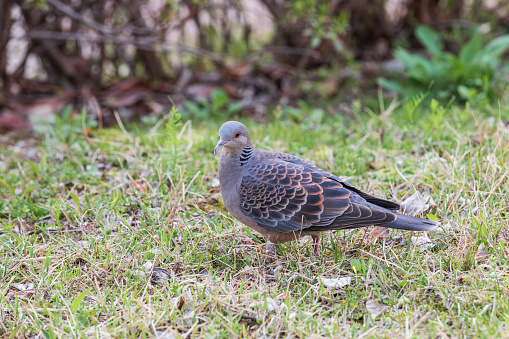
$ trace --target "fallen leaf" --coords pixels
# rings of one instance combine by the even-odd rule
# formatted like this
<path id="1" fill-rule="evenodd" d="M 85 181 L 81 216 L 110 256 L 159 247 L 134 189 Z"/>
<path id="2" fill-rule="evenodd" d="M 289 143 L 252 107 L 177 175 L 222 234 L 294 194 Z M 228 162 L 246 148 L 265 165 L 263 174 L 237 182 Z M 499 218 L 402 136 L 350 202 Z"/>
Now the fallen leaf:
<path id="1" fill-rule="evenodd" d="M 487 249 L 485 244 L 483 243 L 481 243 L 478 247 L 476 254 L 476 259 L 479 260 L 485 259 L 488 255 Z"/>
<path id="2" fill-rule="evenodd" d="M 346 286 L 351 284 L 352 277 L 343 277 L 341 278 L 324 278 L 320 279 L 323 285 L 328 288 L 334 288 L 332 289 L 342 288 Z"/>
<path id="3" fill-rule="evenodd" d="M 26 283 L 15 283 L 10 286 L 20 291 L 25 292 L 33 291 L 34 289 L 34 284 L 29 282 L 24 282 Z"/>
<path id="4" fill-rule="evenodd" d="M 149 273 L 151 270 L 153 266 L 153 263 L 151 261 L 147 261 L 147 262 L 143 264 L 140 268 L 141 269 L 145 272 Z"/>
<path id="5" fill-rule="evenodd" d="M 284 269 L 285 268 L 284 265 L 279 265 L 274 268 L 273 273 L 277 280 L 278 279 L 279 279 L 280 274 Z"/>
<path id="6" fill-rule="evenodd" d="M 364 245 L 369 245 L 378 241 L 379 240 L 385 239 L 390 233 L 390 229 L 385 227 L 382 227 L 376 226 L 370 233 L 368 237 L 364 241 Z"/>
<path id="7" fill-rule="evenodd" d="M 195 310 L 191 308 L 187 308 L 184 312 L 182 319 L 177 320 L 177 326 L 182 327 L 191 327 L 193 324 L 193 320 L 195 316 L 196 312 Z"/>
<path id="8" fill-rule="evenodd" d="M 155 338 L 158 339 L 173 339 L 177 337 L 173 334 L 174 333 L 164 331 L 156 331 L 154 335 Z"/>
<path id="9" fill-rule="evenodd" d="M 130 182 L 128 185 L 129 188 L 134 188 L 138 193 L 147 191 L 149 187 L 145 180 L 137 180 Z"/>
<path id="10" fill-rule="evenodd" d="M 211 183 L 210 186 L 213 188 L 219 187 L 220 185 L 219 179 L 218 178 L 214 178 Z"/>
<path id="11" fill-rule="evenodd" d="M 261 308 L 265 307 L 265 301 L 267 306 L 266 312 L 269 313 L 278 310 L 280 304 L 271 297 L 267 297 L 266 301 L 264 300 L 250 304 L 250 307 L 257 308 Z"/>
<path id="12" fill-rule="evenodd" d="M 273 298 L 269 297 L 268 296 L 266 301 L 267 303 L 267 312 L 269 313 L 273 311 L 275 311 L 279 308 L 279 304 Z"/>
<path id="13" fill-rule="evenodd" d="M 308 278 L 298 273 L 296 273 L 292 275 L 291 280 L 298 282 L 302 281 L 306 281 L 311 282 L 314 280 L 309 278 Z"/>
<path id="14" fill-rule="evenodd" d="M 154 267 L 152 271 L 151 278 L 153 283 L 161 284 L 165 281 L 167 280 L 171 280 L 171 275 L 169 271 L 165 269 L 158 267 Z"/>
<path id="15" fill-rule="evenodd" d="M 88 241 L 84 240 L 75 242 L 71 240 L 68 241 L 68 242 L 70 246 L 74 246 L 73 247 L 78 250 L 90 248 L 90 244 Z"/>
<path id="16" fill-rule="evenodd" d="M 179 296 L 181 297 L 175 298 L 175 308 L 179 310 L 181 310 L 185 304 L 185 295 L 183 295 Z"/>
<path id="17" fill-rule="evenodd" d="M 412 216 L 415 216 L 427 210 L 431 206 L 427 203 L 429 199 L 429 194 L 422 195 L 418 190 L 413 195 L 400 204 L 401 208 L 403 212 Z"/>
<path id="18" fill-rule="evenodd" d="M 25 121 L 21 118 L 19 114 L 16 114 L 12 112 L 7 112 L 5 113 L 0 115 L 0 132 L 14 131 L 27 130 L 27 125 Z"/>
<path id="19" fill-rule="evenodd" d="M 378 304 L 375 300 L 371 299 L 369 299 L 366 303 L 366 309 L 370 314 L 373 319 L 375 319 L 383 313 L 387 311 L 387 306 L 382 304 Z"/>
<path id="20" fill-rule="evenodd" d="M 111 335 L 103 325 L 98 325 L 96 326 L 90 326 L 87 330 L 83 332 L 83 336 L 87 338 L 102 338 L 107 339 L 111 338 Z"/>
<path id="21" fill-rule="evenodd" d="M 146 263 L 141 266 L 138 272 L 138 275 L 141 276 L 150 275 L 151 279 L 152 282 L 161 285 L 167 280 L 171 280 L 172 276 L 172 274 L 167 270 L 163 268 L 154 266 L 152 262 L 151 261 L 147 261 Z"/>
<path id="22" fill-rule="evenodd" d="M 426 250 L 435 246 L 435 245 L 428 236 L 427 233 L 423 233 L 418 236 L 412 236 L 411 240 L 413 245 L 418 246 L 419 252 L 423 252 Z"/>
<path id="23" fill-rule="evenodd" d="M 400 246 L 404 246 L 406 243 L 406 241 L 404 237 L 400 235 L 397 235 L 391 239 L 389 239 L 384 243 L 387 245 Z"/>
<path id="24" fill-rule="evenodd" d="M 281 292 L 281 293 L 277 295 L 277 299 L 280 301 L 282 301 L 286 299 L 287 295 L 287 293 L 285 292 Z"/>

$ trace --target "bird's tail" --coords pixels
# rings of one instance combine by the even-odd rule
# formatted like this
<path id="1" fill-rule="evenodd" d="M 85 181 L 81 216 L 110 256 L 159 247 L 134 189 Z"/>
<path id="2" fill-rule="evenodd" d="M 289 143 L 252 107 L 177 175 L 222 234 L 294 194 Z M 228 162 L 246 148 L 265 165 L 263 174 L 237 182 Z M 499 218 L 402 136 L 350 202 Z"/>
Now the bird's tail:
<path id="1" fill-rule="evenodd" d="M 396 220 L 392 222 L 384 224 L 378 225 L 378 226 L 411 231 L 431 231 L 435 229 L 440 225 L 438 222 L 426 219 L 409 216 L 408 215 L 398 214 Z"/>

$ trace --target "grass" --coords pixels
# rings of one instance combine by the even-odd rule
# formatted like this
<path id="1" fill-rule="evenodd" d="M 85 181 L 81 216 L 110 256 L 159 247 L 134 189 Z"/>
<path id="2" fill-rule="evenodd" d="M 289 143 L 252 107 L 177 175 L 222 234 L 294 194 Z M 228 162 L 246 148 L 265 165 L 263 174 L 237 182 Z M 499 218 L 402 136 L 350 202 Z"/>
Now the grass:
<path id="1" fill-rule="evenodd" d="M 509 235 L 509 135 L 506 112 L 478 113 L 471 109 L 431 107 L 418 113 L 409 105 L 355 117 L 308 118 L 298 124 L 278 115 L 266 126 L 247 121 L 256 147 L 285 151 L 313 160 L 318 166 L 343 176 L 359 188 L 401 202 L 417 191 L 430 193 L 434 203 L 427 212 L 440 221 L 444 227 L 429 234 L 435 246 L 422 252 L 409 241 L 412 234 L 394 230 L 389 237 L 403 236 L 399 241 L 365 244 L 366 230 L 345 231 L 322 236 L 322 256 L 313 258 L 310 239 L 281 246 L 277 258 L 267 258 L 260 237 L 230 217 L 222 205 L 216 180 L 218 160 L 212 153 L 220 123 L 162 123 L 152 128 L 126 125 L 126 130 L 102 129 L 87 137 L 75 129 L 64 132 L 48 125 L 40 138 L 15 141 L 3 136 L 0 159 L 0 335 L 12 338 L 39 335 L 47 338 L 64 337 L 225 337 L 460 337 L 495 338 L 507 336 L 509 329 L 508 249 Z M 343 288 L 326 287 L 321 279 L 351 277 L 351 283 Z"/>

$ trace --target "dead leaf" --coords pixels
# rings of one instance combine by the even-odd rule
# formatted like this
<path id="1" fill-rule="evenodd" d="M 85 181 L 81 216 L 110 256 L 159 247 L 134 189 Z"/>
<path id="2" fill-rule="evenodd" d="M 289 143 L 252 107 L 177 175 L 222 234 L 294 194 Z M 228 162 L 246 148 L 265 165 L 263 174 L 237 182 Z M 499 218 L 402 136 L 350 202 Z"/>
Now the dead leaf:
<path id="1" fill-rule="evenodd" d="M 269 297 L 267 299 L 267 312 L 269 313 L 273 311 L 275 311 L 279 308 L 279 304 L 273 298 Z"/>
<path id="2" fill-rule="evenodd" d="M 381 227 L 377 226 L 370 232 L 369 236 L 365 239 L 364 238 L 364 243 L 365 245 L 369 245 L 383 239 L 387 238 L 390 233 L 390 229 L 385 227 Z"/>
<path id="3" fill-rule="evenodd" d="M 89 242 L 85 240 L 83 240 L 75 242 L 71 240 L 68 240 L 68 244 L 78 250 L 87 249 L 91 246 Z"/>
<path id="4" fill-rule="evenodd" d="M 152 262 L 151 261 L 147 261 L 144 265 L 141 266 L 137 274 L 141 276 L 150 275 L 151 279 L 151 282 L 161 285 L 166 281 L 171 280 L 172 276 L 172 274 L 167 270 L 163 268 L 154 266 Z"/>
<path id="5" fill-rule="evenodd" d="M 298 273 L 294 273 L 291 278 L 291 280 L 298 282 L 302 281 L 306 281 L 311 282 L 314 280 L 309 278 L 308 278 Z"/>
<path id="6" fill-rule="evenodd" d="M 429 204 L 426 202 L 430 199 L 428 194 L 423 195 L 417 190 L 413 195 L 400 204 L 403 212 L 412 216 L 415 216 L 425 211 L 429 208 Z"/>
<path id="7" fill-rule="evenodd" d="M 154 267 L 152 270 L 151 278 L 154 283 L 162 285 L 166 280 L 171 280 L 171 274 L 168 270 L 158 267 Z"/>
<path id="8" fill-rule="evenodd" d="M 213 188 L 219 187 L 220 185 L 219 179 L 218 178 L 214 178 L 211 182 L 210 186 Z"/>
<path id="9" fill-rule="evenodd" d="M 287 295 L 286 291 L 284 292 L 280 292 L 282 293 L 278 294 L 276 298 L 280 301 L 284 301 L 286 299 Z"/>
<path id="10" fill-rule="evenodd" d="M 175 308 L 179 310 L 181 310 L 185 304 L 185 295 L 181 295 L 180 297 L 176 298 L 175 299 Z"/>
<path id="11" fill-rule="evenodd" d="M 387 306 L 382 304 L 378 304 L 375 300 L 371 299 L 369 299 L 366 303 L 366 309 L 370 314 L 373 319 L 375 319 L 382 314 L 387 311 Z"/>
<path id="12" fill-rule="evenodd" d="M 33 293 L 34 289 L 34 284 L 29 282 L 24 282 L 26 283 L 15 283 L 10 286 L 22 292 L 27 292 L 27 293 L 32 291 Z"/>
<path id="13" fill-rule="evenodd" d="M 385 243 L 387 245 L 400 246 L 404 246 L 406 242 L 405 238 L 400 235 L 396 235 L 396 236 L 392 238 L 387 240 Z"/>
<path id="14" fill-rule="evenodd" d="M 30 106 L 25 107 L 25 114 L 32 119 L 37 118 L 46 121 L 50 122 L 50 117 L 56 112 L 60 112 L 64 107 L 66 105 L 69 98 L 64 95 L 62 98 L 50 97 L 33 102 Z"/>
<path id="15" fill-rule="evenodd" d="M 184 312 L 182 319 L 177 320 L 177 326 L 182 327 L 191 327 L 193 324 L 193 320 L 196 314 L 196 312 L 195 310 L 191 308 L 187 308 Z"/>
<path id="16" fill-rule="evenodd" d="M 340 278 L 324 278 L 320 279 L 323 285 L 328 288 L 339 289 L 337 288 L 342 288 L 346 286 L 351 284 L 352 277 L 342 277 Z"/>
<path id="17" fill-rule="evenodd" d="M 155 338 L 158 339 L 175 339 L 176 337 L 173 333 L 164 331 L 156 331 L 154 335 Z"/>
<path id="18" fill-rule="evenodd" d="M 149 187 L 148 186 L 147 182 L 144 180 L 134 180 L 136 181 L 131 181 L 128 185 L 129 188 L 134 188 L 138 193 L 147 191 Z"/>
<path id="19" fill-rule="evenodd" d="M 11 112 L 7 112 L 1 115 L 0 116 L 0 132 L 3 133 L 9 131 L 14 131 L 27 130 L 27 125 L 23 119 L 21 118 L 19 114 L 16 114 Z"/>
<path id="20" fill-rule="evenodd" d="M 419 252 L 423 252 L 431 247 L 432 249 L 435 245 L 428 236 L 427 233 L 423 233 L 417 236 L 412 236 L 411 240 L 413 245 L 418 246 Z"/>
<path id="21" fill-rule="evenodd" d="M 268 313 L 275 311 L 277 311 L 279 308 L 279 303 L 276 301 L 271 297 L 267 297 L 266 301 L 264 300 L 258 301 L 250 304 L 250 307 L 257 308 L 261 308 L 265 307 L 265 301 L 267 306 L 266 311 Z"/>
<path id="22" fill-rule="evenodd" d="M 214 193 L 204 198 L 195 197 L 188 200 L 188 206 L 190 206 L 201 209 L 202 210 L 207 212 L 215 205 L 219 202 L 219 195 L 218 193 Z"/>
<path id="23" fill-rule="evenodd" d="M 485 259 L 488 255 L 487 249 L 485 244 L 483 243 L 481 243 L 478 247 L 476 254 L 476 260 L 481 260 Z"/>
<path id="24" fill-rule="evenodd" d="M 86 338 L 102 338 L 107 339 L 111 338 L 111 336 L 104 325 L 96 325 L 98 326 L 93 326 L 89 327 L 85 332 L 84 330 L 83 336 Z"/>

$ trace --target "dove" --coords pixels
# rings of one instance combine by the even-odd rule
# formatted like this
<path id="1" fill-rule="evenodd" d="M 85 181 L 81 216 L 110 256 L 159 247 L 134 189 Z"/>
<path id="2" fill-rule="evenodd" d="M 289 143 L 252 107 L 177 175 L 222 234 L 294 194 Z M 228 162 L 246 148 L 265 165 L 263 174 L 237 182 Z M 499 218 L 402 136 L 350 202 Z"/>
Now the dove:
<path id="1" fill-rule="evenodd" d="M 412 231 L 432 231 L 440 225 L 434 221 L 410 216 L 398 213 L 400 206 L 396 203 L 367 194 L 335 175 L 321 169 L 309 162 L 293 155 L 275 151 L 268 151 L 255 148 L 252 144 L 248 130 L 244 124 L 236 121 L 228 121 L 223 124 L 219 131 L 220 138 L 214 150 L 214 155 L 222 148 L 219 164 L 219 174 L 220 190 L 225 207 L 234 218 L 261 234 L 267 242 L 267 253 L 275 255 L 278 244 L 299 239 L 304 236 L 311 236 L 313 240 L 313 254 L 319 255 L 320 233 L 324 232 L 375 226 Z"/>

